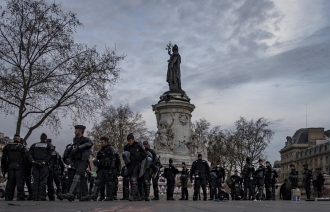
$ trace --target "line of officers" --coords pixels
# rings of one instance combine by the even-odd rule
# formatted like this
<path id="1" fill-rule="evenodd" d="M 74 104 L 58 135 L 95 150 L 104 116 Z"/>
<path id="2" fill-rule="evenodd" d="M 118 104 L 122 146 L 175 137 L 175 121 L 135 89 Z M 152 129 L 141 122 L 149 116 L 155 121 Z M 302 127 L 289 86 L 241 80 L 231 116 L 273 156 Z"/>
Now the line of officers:
<path id="1" fill-rule="evenodd" d="M 302 172 L 302 183 L 305 190 L 307 199 L 311 199 L 311 187 L 312 183 L 313 185 L 316 189 L 318 197 L 322 197 L 322 188 L 324 184 L 325 180 L 323 173 L 321 172 L 322 168 L 316 168 L 317 174 L 316 178 L 317 179 L 313 180 L 313 175 L 312 170 L 308 169 L 308 164 L 304 164 L 303 166 L 304 170 Z M 298 171 L 296 169 L 294 164 L 290 164 L 290 167 L 291 171 L 289 174 L 288 178 L 285 179 L 280 189 L 280 198 L 284 200 L 291 200 L 292 194 L 291 195 L 292 189 L 296 189 L 298 187 L 299 175 Z"/>
<path id="2" fill-rule="evenodd" d="M 83 125 L 75 125 L 75 136 L 73 140 L 73 144 L 68 145 L 65 151 L 63 160 L 52 144 L 52 140 L 47 138 L 46 134 L 42 133 L 40 137 L 40 142 L 34 143 L 28 149 L 26 142 L 17 134 L 14 135 L 14 141 L 6 145 L 3 149 L 3 153 L 1 161 L 1 171 L 5 177 L 7 173 L 7 181 L 5 191 L 5 201 L 13 201 L 15 188 L 17 187 L 17 201 L 27 200 L 42 201 L 49 200 L 55 200 L 55 194 L 54 181 L 56 186 L 56 195 L 59 200 L 67 199 L 74 200 L 76 187 L 79 185 L 83 198 L 87 199 L 87 177 L 86 173 L 89 163 L 89 158 L 92 153 L 91 149 L 93 145 L 92 141 L 88 138 L 83 136 L 85 128 Z M 25 199 L 24 184 L 26 184 L 28 190 L 29 196 Z M 31 184 L 31 172 L 32 170 L 33 184 Z M 62 194 L 63 190 L 67 193 Z"/>
<path id="3" fill-rule="evenodd" d="M 40 137 L 40 142 L 33 144 L 29 149 L 19 135 L 15 134 L 13 143 L 9 143 L 4 147 L 1 167 L 3 174 L 8 174 L 8 178 L 5 193 L 5 200 L 9 201 L 13 199 L 15 187 L 17 186 L 17 200 L 25 200 L 24 183 L 26 184 L 29 192 L 28 200 L 40 201 L 49 200 L 55 200 L 55 195 L 61 200 L 66 199 L 73 201 L 78 195 L 80 201 L 96 200 L 101 201 L 111 201 L 117 199 L 118 181 L 118 176 L 123 176 L 123 196 L 122 200 L 139 201 L 143 200 L 150 201 L 150 187 L 152 182 L 154 193 L 154 200 L 159 200 L 158 182 L 161 172 L 162 165 L 155 151 L 151 149 L 147 141 L 137 142 L 131 132 L 127 137 L 127 143 L 122 154 L 125 164 L 122 168 L 118 151 L 111 146 L 108 138 L 103 136 L 100 140 L 101 148 L 98 152 L 93 162 L 97 170 L 97 177 L 93 177 L 90 171 L 89 159 L 92 154 L 93 143 L 89 138 L 84 136 L 85 126 L 76 124 L 72 144 L 67 145 L 62 158 L 51 143 L 51 139 L 47 139 L 47 135 L 43 133 Z M 264 167 L 263 160 L 259 159 L 259 166 L 255 169 L 249 158 L 246 158 L 246 163 L 243 168 L 242 177 L 238 176 L 238 170 L 230 177 L 231 197 L 236 200 L 241 199 L 252 200 L 275 199 L 275 186 L 278 175 L 268 161 Z M 193 200 L 197 201 L 201 197 L 200 188 L 202 188 L 203 200 L 207 200 L 206 186 L 209 185 L 210 193 L 209 200 L 222 199 L 228 195 L 223 191 L 222 186 L 226 176 L 225 172 L 219 161 L 214 167 L 210 168 L 207 161 L 203 160 L 200 153 L 197 160 L 193 162 L 190 172 L 183 161 L 180 179 L 181 183 L 181 200 L 188 200 L 188 180 L 194 180 L 194 189 Z M 173 163 L 171 158 L 162 175 L 167 179 L 167 200 L 175 200 L 173 197 L 176 175 L 180 173 Z M 293 170 L 289 175 L 290 188 L 294 188 L 298 181 L 298 173 Z M 33 187 L 31 183 L 31 168 L 33 179 Z M 265 186 L 266 194 L 262 194 Z M 55 194 L 54 181 L 56 186 L 56 194 Z"/>
<path id="4" fill-rule="evenodd" d="M 159 200 L 158 180 L 162 166 L 156 152 L 151 149 L 147 141 L 141 143 L 134 140 L 133 134 L 127 135 L 127 143 L 122 154 L 125 166 L 121 167 L 119 153 L 110 145 L 108 137 L 102 137 L 100 142 L 101 148 L 93 162 L 97 170 L 97 178 L 93 177 L 90 171 L 89 159 L 92 154 L 93 143 L 89 138 L 84 136 L 85 126 L 76 124 L 72 144 L 67 145 L 62 158 L 51 143 L 51 139 L 47 139 L 47 135 L 43 133 L 40 137 L 40 142 L 33 144 L 29 149 L 19 135 L 15 134 L 13 143 L 9 143 L 4 147 L 1 167 L 4 175 L 8 172 L 8 178 L 5 193 L 5 200 L 9 201 L 13 199 L 15 187 L 17 186 L 17 200 L 25 200 L 24 183 L 26 184 L 29 192 L 28 200 L 40 201 L 51 200 L 55 200 L 55 194 L 54 181 L 56 186 L 56 195 L 59 200 L 67 199 L 72 202 L 79 194 L 79 201 L 99 200 L 108 201 L 117 200 L 118 176 L 123 176 L 123 196 L 122 200 L 139 201 L 143 200 L 150 201 L 150 186 L 152 181 L 154 193 L 154 200 Z M 277 174 L 266 161 L 266 167 L 260 159 L 259 166 L 256 170 L 247 157 L 241 178 L 235 170 L 235 175 L 231 176 L 231 195 L 233 199 L 264 199 L 263 186 L 266 185 L 266 199 L 274 199 L 275 181 Z M 225 171 L 218 161 L 216 166 L 210 168 L 207 161 L 203 160 L 200 153 L 197 160 L 193 162 L 190 173 L 183 161 L 180 179 L 182 191 L 182 196 L 180 200 L 188 200 L 188 192 L 187 188 L 188 180 L 194 180 L 194 189 L 193 200 L 197 201 L 200 197 L 200 186 L 203 192 L 203 200 L 207 200 L 206 187 L 208 182 L 210 189 L 210 200 L 224 198 L 226 194 L 222 189 L 222 184 L 225 180 Z M 167 200 L 175 200 L 173 196 L 176 176 L 179 172 L 170 158 L 169 164 L 164 170 L 163 175 L 167 180 Z M 259 193 L 255 194 L 255 187 L 259 188 Z M 33 179 L 33 187 L 31 183 L 31 168 Z M 132 186 L 129 193 L 129 185 Z M 244 190 L 241 188 L 244 183 Z M 249 189 L 249 195 L 246 194 Z"/>
<path id="5" fill-rule="evenodd" d="M 263 199 L 270 200 L 275 200 L 275 189 L 276 179 L 278 176 L 277 172 L 272 167 L 268 160 L 265 167 L 263 160 L 259 159 L 259 165 L 256 169 L 249 159 L 251 158 L 246 158 L 246 163 L 243 168 L 242 177 L 238 175 L 238 171 L 236 169 L 234 175 L 230 176 L 228 183 L 231 190 L 230 193 L 232 200 L 256 200 L 254 199 L 263 200 Z M 209 200 L 218 200 L 229 199 L 229 195 L 224 191 L 222 186 L 225 181 L 226 174 L 224 168 L 220 165 L 220 161 L 217 161 L 216 165 L 212 167 L 208 165 L 207 161 L 203 160 L 201 154 L 198 154 L 198 159 L 192 163 L 192 166 L 190 172 L 185 166 L 184 161 L 182 164 L 182 169 L 180 178 L 182 191 L 181 192 L 182 196 L 180 200 L 188 200 L 187 183 L 189 178 L 191 182 L 194 180 L 194 190 L 193 199 L 194 201 L 201 200 L 200 190 L 202 187 L 203 201 L 207 201 L 207 184 L 208 184 L 210 192 Z M 170 158 L 168 170 L 171 174 L 180 172 L 173 166 L 171 159 Z M 168 183 L 168 171 L 165 170 L 164 174 L 167 179 L 168 190 L 174 183 Z M 170 198 L 173 198 L 173 192 L 170 190 Z M 266 194 L 263 193 L 265 186 Z"/>

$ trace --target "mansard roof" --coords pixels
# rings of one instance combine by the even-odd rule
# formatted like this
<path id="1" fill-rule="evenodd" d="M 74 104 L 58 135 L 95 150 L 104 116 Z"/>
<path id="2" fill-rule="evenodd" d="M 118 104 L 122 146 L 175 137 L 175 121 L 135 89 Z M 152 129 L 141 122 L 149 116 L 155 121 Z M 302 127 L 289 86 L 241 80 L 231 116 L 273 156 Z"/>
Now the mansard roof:
<path id="1" fill-rule="evenodd" d="M 306 128 L 300 128 L 302 129 L 297 130 L 293 136 L 292 139 L 292 144 L 307 144 L 308 142 L 308 129 Z"/>

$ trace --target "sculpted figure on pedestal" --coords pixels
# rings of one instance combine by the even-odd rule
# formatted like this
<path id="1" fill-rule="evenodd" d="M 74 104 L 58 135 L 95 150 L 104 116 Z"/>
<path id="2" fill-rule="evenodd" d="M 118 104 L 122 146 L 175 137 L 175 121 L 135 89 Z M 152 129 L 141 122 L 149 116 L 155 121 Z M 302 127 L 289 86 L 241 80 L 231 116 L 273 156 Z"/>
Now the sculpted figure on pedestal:
<path id="1" fill-rule="evenodd" d="M 169 124 L 164 120 L 165 121 L 160 121 L 160 116 L 159 114 L 155 115 L 157 116 L 158 130 L 155 135 L 156 138 L 154 144 L 156 150 L 166 152 L 172 152 L 174 147 L 174 141 L 173 143 L 174 134 L 171 128 L 174 122 L 173 114 L 171 113 L 172 120 L 170 124 Z"/>
<path id="2" fill-rule="evenodd" d="M 172 46 L 171 41 L 167 46 L 166 50 L 168 50 L 168 54 L 170 55 L 170 59 L 168 61 L 167 79 L 166 81 L 168 82 L 170 90 L 173 91 L 178 91 L 182 90 L 181 87 L 181 71 L 180 69 L 181 57 L 178 51 L 178 46 L 175 44 L 176 45 Z M 173 53 L 171 55 L 171 49 Z"/>

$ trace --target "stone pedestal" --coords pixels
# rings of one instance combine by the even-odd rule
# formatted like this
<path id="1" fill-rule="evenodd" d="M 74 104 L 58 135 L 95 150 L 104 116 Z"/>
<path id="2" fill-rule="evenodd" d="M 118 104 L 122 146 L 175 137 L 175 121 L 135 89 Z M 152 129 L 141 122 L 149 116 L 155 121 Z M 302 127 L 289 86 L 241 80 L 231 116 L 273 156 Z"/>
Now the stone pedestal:
<path id="1" fill-rule="evenodd" d="M 158 129 L 154 143 L 154 149 L 160 156 L 161 163 L 167 166 L 169 158 L 173 158 L 174 165 L 179 166 L 184 161 L 188 167 L 192 162 L 197 159 L 197 155 L 195 153 L 196 145 L 191 127 L 191 121 L 192 113 L 195 107 L 190 101 L 189 97 L 182 91 L 167 91 L 159 98 L 161 99 L 157 104 L 152 106 L 156 116 Z"/>

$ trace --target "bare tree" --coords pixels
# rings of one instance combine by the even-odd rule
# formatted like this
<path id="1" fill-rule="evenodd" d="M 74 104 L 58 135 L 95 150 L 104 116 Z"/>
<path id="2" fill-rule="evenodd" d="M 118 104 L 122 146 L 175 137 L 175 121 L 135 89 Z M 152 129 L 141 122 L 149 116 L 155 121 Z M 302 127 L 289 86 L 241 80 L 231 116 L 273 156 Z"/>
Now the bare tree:
<path id="1" fill-rule="evenodd" d="M 148 130 L 141 114 L 137 112 L 135 113 L 131 110 L 128 104 L 124 106 L 120 105 L 120 106 L 116 108 L 112 106 L 108 107 L 104 109 L 101 115 L 102 120 L 98 123 L 95 123 L 92 129 L 87 135 L 91 136 L 94 142 L 93 151 L 95 153 L 101 148 L 99 143 L 102 136 L 107 136 L 110 140 L 111 145 L 120 152 L 122 152 L 124 147 L 127 143 L 126 137 L 129 133 L 133 133 L 135 140 L 142 142 L 146 140 L 150 142 L 153 141 L 155 133 Z"/>
<path id="2" fill-rule="evenodd" d="M 48 4 L 43 0 L 9 0 L 5 9 L 1 8 L 0 33 L 0 109 L 7 115 L 15 115 L 17 119 L 16 133 L 20 133 L 22 126 L 27 127 L 28 131 L 24 139 L 27 139 L 36 128 L 45 125 L 57 133 L 61 124 L 60 118 L 70 116 L 73 122 L 89 119 L 94 116 L 96 111 L 104 106 L 109 98 L 108 86 L 112 86 L 116 83 L 119 76 L 118 62 L 123 60 L 125 56 L 117 56 L 114 51 L 107 48 L 101 55 L 95 48 L 90 48 L 83 44 L 76 44 L 72 36 L 78 27 L 83 26 L 72 11 L 68 13 L 63 12 L 59 4 Z"/>
<path id="3" fill-rule="evenodd" d="M 220 162 L 227 172 L 231 173 L 235 169 L 242 170 L 245 163 L 246 157 L 250 157 L 253 163 L 257 163 L 259 158 L 266 159 L 266 149 L 273 137 L 274 132 L 269 128 L 269 123 L 265 118 L 260 118 L 256 121 L 248 121 L 242 117 L 237 121 L 235 123 L 236 129 L 232 131 L 222 131 L 218 125 L 205 133 L 207 133 L 207 138 L 208 160 L 212 162 L 220 161 Z"/>
<path id="4" fill-rule="evenodd" d="M 260 118 L 255 121 L 253 119 L 249 121 L 242 117 L 235 122 L 236 128 L 235 134 L 234 134 L 236 146 L 238 151 L 241 152 L 242 156 L 240 163 L 243 164 L 246 157 L 250 157 L 252 163 L 257 163 L 260 158 L 267 160 L 266 149 L 273 138 L 274 132 L 268 127 L 270 123 L 264 118 Z"/>
<path id="5" fill-rule="evenodd" d="M 208 131 L 210 126 L 210 122 L 208 122 L 205 118 L 201 118 L 200 120 L 195 121 L 192 125 L 192 130 L 196 132 L 198 136 L 198 141 L 200 141 L 205 145 L 207 145 L 207 137 L 209 132 Z"/>

